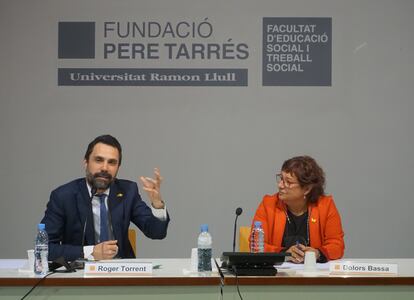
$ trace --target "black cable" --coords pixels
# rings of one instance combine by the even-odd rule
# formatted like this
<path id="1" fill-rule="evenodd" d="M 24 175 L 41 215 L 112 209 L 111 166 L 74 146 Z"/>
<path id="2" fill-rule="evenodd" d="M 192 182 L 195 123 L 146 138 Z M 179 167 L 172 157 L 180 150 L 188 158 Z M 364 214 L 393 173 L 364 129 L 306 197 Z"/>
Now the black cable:
<path id="1" fill-rule="evenodd" d="M 243 298 L 240 292 L 239 286 L 239 282 L 237 272 L 237 270 L 235 265 L 233 265 L 232 268 L 235 275 L 236 281 L 236 285 L 238 294 L 241 300 L 243 300 Z"/>
<path id="2" fill-rule="evenodd" d="M 40 279 L 24 296 L 19 300 L 24 300 L 40 283 L 46 278 L 51 275 L 55 273 L 53 270 L 52 272 L 50 272 L 41 278 Z"/>
<path id="3" fill-rule="evenodd" d="M 220 281 L 220 300 L 223 300 L 223 291 L 224 283 L 221 279 Z"/>
<path id="4" fill-rule="evenodd" d="M 215 264 L 218 270 L 220 277 L 220 300 L 223 300 L 223 296 L 224 280 L 224 275 L 221 269 L 216 260 L 215 258 L 214 260 Z"/>

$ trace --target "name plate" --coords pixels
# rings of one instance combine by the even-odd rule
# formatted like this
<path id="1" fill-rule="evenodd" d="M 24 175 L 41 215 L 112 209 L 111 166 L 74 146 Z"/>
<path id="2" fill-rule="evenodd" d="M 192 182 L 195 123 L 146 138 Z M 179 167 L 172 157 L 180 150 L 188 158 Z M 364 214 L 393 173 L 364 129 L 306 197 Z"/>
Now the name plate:
<path id="1" fill-rule="evenodd" d="M 132 262 L 130 261 L 122 262 L 122 259 L 117 261 L 101 261 L 87 262 L 85 263 L 84 274 L 86 276 L 122 276 L 147 276 L 152 275 L 153 266 L 151 262 Z"/>
<path id="2" fill-rule="evenodd" d="M 330 274 L 335 275 L 398 275 L 398 265 L 396 264 L 373 263 L 369 263 L 348 261 L 347 261 L 340 262 L 330 262 Z"/>

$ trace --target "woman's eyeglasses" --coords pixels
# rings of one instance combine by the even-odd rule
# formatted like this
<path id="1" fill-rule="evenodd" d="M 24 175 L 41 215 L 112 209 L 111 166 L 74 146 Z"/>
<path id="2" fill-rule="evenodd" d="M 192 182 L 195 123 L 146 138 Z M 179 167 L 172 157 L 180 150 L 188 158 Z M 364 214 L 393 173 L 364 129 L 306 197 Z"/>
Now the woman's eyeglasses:
<path id="1" fill-rule="evenodd" d="M 283 184 L 286 188 L 290 188 L 296 185 L 299 185 L 299 182 L 290 182 L 288 181 L 284 178 L 283 178 L 282 174 L 276 174 L 276 181 L 279 186 L 280 182 L 283 182 Z"/>

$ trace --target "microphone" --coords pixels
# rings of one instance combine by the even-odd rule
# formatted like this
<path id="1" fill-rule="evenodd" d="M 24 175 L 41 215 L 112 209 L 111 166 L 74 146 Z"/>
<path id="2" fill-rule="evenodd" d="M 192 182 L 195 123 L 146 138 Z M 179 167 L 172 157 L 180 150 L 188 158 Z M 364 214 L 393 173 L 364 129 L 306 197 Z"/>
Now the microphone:
<path id="1" fill-rule="evenodd" d="M 236 216 L 234 224 L 234 228 L 233 243 L 233 252 L 235 252 L 236 238 L 237 218 L 238 220 L 239 215 L 241 215 L 243 211 L 242 208 L 238 207 L 235 212 L 236 214 Z"/>
<path id="2" fill-rule="evenodd" d="M 91 190 L 91 198 L 90 196 L 91 202 L 94 196 L 95 196 L 97 192 L 97 188 L 96 187 L 92 187 Z"/>
<path id="3" fill-rule="evenodd" d="M 88 220 L 88 212 L 87 212 L 83 228 L 82 237 L 81 245 L 83 250 L 83 248 L 85 243 L 86 229 L 87 224 Z M 93 198 L 96 194 L 97 193 L 97 189 L 94 187 L 92 187 L 91 190 L 90 203 L 91 203 Z"/>
<path id="4" fill-rule="evenodd" d="M 53 273 L 63 273 L 76 272 L 76 268 L 71 265 L 63 256 L 61 256 L 56 259 L 48 264 L 49 266 L 49 271 L 51 271 Z M 56 270 L 63 266 L 65 269 L 63 270 Z"/>
<path id="5" fill-rule="evenodd" d="M 76 260 L 72 262 L 68 265 L 70 266 L 72 270 L 78 269 L 82 269 L 84 268 L 84 264 L 85 258 L 83 257 L 81 257 Z M 84 224 L 83 223 L 83 228 L 81 244 L 82 249 L 82 251 L 85 245 L 86 229 L 88 221 L 88 218 L 89 212 L 87 212 Z M 97 189 L 94 187 L 92 187 L 91 190 L 91 195 L 89 199 L 90 200 L 89 204 L 91 203 L 93 198 L 96 194 L 97 193 Z"/>

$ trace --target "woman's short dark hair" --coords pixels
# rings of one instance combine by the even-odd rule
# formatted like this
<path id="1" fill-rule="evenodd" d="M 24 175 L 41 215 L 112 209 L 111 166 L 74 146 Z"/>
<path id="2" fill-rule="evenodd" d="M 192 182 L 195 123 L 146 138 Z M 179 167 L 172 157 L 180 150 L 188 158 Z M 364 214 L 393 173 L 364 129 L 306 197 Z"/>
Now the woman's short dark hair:
<path id="1" fill-rule="evenodd" d="M 297 156 L 285 161 L 282 166 L 282 171 L 287 173 L 294 174 L 297 178 L 299 183 L 302 188 L 310 186 L 311 188 L 310 192 L 306 196 L 308 201 L 312 203 L 317 202 L 320 196 L 324 195 L 325 177 L 324 171 L 322 169 L 312 157 L 308 156 Z"/>
<path id="2" fill-rule="evenodd" d="M 91 153 L 92 153 L 93 149 L 96 144 L 101 143 L 111 146 L 117 149 L 119 153 L 119 161 L 118 165 L 121 165 L 122 157 L 122 149 L 120 144 L 118 140 L 114 137 L 110 135 L 102 135 L 97 137 L 91 142 L 89 144 L 84 157 L 85 160 L 88 161 Z"/>

